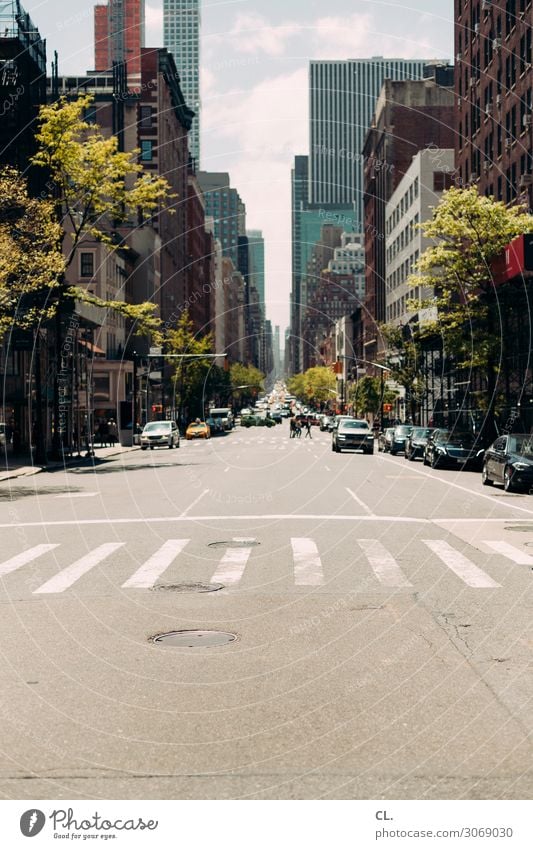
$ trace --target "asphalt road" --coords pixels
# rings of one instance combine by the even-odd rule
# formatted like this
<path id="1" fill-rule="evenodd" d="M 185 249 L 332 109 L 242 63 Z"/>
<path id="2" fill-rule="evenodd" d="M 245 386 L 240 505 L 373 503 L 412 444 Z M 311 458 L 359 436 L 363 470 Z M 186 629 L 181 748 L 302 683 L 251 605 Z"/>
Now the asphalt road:
<path id="1" fill-rule="evenodd" d="M 52 799 L 329 798 L 531 798 L 533 794 L 533 664 L 533 498 L 482 487 L 479 474 L 430 470 L 399 457 L 331 453 L 330 436 L 313 429 L 313 439 L 290 440 L 286 423 L 274 429 L 241 430 L 206 443 L 185 444 L 178 450 L 137 451 L 96 467 L 50 473 L 0 484 L 0 647 L 0 792 L 4 798 Z M 167 647 L 153 642 L 155 635 L 185 629 L 217 630 L 237 635 L 233 642 L 217 647 Z M 192 583 L 223 586 L 216 592 L 189 592 Z"/>

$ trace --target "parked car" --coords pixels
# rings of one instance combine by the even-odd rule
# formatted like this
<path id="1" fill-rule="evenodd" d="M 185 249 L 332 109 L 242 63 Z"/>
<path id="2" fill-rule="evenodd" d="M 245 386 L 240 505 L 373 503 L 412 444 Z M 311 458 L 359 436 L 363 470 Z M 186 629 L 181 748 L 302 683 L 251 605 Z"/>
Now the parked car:
<path id="1" fill-rule="evenodd" d="M 399 425 L 394 428 L 391 439 L 390 450 L 391 455 L 395 456 L 397 453 L 405 451 L 405 446 L 406 440 L 410 435 L 413 429 L 413 425 Z"/>
<path id="2" fill-rule="evenodd" d="M 356 419 L 343 417 L 333 432 L 332 439 L 332 450 L 337 453 L 341 453 L 345 449 L 360 449 L 366 454 L 374 454 L 374 435 L 367 421 Z"/>
<path id="3" fill-rule="evenodd" d="M 210 429 L 211 435 L 224 433 L 224 427 L 222 422 L 220 418 L 206 417 L 206 423 Z"/>
<path id="4" fill-rule="evenodd" d="M 280 410 L 275 410 L 270 414 L 270 418 L 277 424 L 281 424 L 283 420 L 283 417 Z"/>
<path id="5" fill-rule="evenodd" d="M 503 484 L 506 492 L 529 490 L 533 485 L 533 436 L 529 434 L 512 434 L 499 437 L 486 451 L 483 459 L 482 476 L 483 485 L 490 486 L 494 483 Z"/>
<path id="6" fill-rule="evenodd" d="M 0 423 L 0 448 L 5 448 L 7 443 L 6 436 L 6 427 L 5 423 Z"/>
<path id="7" fill-rule="evenodd" d="M 331 430 L 333 426 L 334 421 L 334 417 L 326 414 L 321 416 L 319 428 L 322 432 Z"/>
<path id="8" fill-rule="evenodd" d="M 391 450 L 390 449 L 395 428 L 386 428 L 384 432 L 379 433 L 378 438 L 378 451 L 385 453 Z"/>
<path id="9" fill-rule="evenodd" d="M 213 408 L 209 410 L 209 417 L 220 421 L 222 428 L 226 431 L 230 431 L 234 426 L 234 417 L 231 408 Z"/>
<path id="10" fill-rule="evenodd" d="M 180 446 L 180 434 L 176 422 L 172 421 L 154 421 L 146 424 L 140 436 L 141 450 L 153 449 L 156 447 L 164 446 L 170 449 Z"/>
<path id="11" fill-rule="evenodd" d="M 476 442 L 475 436 L 471 433 L 444 429 L 436 429 L 428 438 L 423 457 L 425 465 L 429 465 L 433 468 L 453 467 L 466 468 L 481 468 L 483 460 L 484 451 Z"/>
<path id="12" fill-rule="evenodd" d="M 209 425 L 205 422 L 192 422 L 188 427 L 186 433 L 186 440 L 203 439 L 208 440 L 211 436 Z"/>
<path id="13" fill-rule="evenodd" d="M 408 460 L 413 461 L 418 457 L 423 458 L 425 447 L 429 437 L 433 431 L 433 428 L 419 427 L 413 427 L 413 428 L 405 443 L 405 456 Z"/>
<path id="14" fill-rule="evenodd" d="M 252 408 L 246 407 L 241 409 L 240 413 L 241 417 L 253 415 L 253 411 Z"/>

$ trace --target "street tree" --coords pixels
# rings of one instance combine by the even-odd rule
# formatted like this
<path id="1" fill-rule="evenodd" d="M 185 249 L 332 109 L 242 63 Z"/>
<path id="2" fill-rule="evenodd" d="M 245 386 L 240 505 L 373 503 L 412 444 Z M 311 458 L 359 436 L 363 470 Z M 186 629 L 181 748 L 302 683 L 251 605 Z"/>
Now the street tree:
<path id="1" fill-rule="evenodd" d="M 258 395 L 264 388 L 265 375 L 260 370 L 253 366 L 239 363 L 233 363 L 230 368 L 230 377 L 233 397 L 238 405 L 243 406 L 256 399 Z"/>
<path id="2" fill-rule="evenodd" d="M 427 309 L 427 317 L 420 331 L 421 339 L 436 337 L 441 339 L 445 355 L 452 357 L 459 368 L 470 370 L 477 369 L 486 376 L 487 394 L 486 410 L 491 413 L 496 394 L 501 344 L 497 329 L 495 310 L 497 299 L 491 268 L 493 262 L 513 239 L 533 230 L 533 216 L 517 206 L 509 207 L 493 198 L 480 195 L 476 187 L 462 188 L 453 187 L 444 193 L 430 220 L 420 225 L 422 233 L 433 242 L 424 252 L 418 261 L 415 274 L 407 281 L 411 287 L 430 287 L 435 293 L 434 297 L 413 302 L 414 309 Z"/>
<path id="3" fill-rule="evenodd" d="M 202 418 L 214 387 L 220 379 L 220 369 L 214 367 L 212 359 L 209 355 L 213 353 L 213 339 L 211 334 L 199 335 L 187 311 L 183 311 L 175 327 L 167 330 L 165 337 L 163 354 L 178 355 L 179 358 L 169 357 L 168 361 L 173 367 L 172 383 L 174 394 L 174 406 L 177 410 L 180 423 L 187 417 L 191 420 L 196 417 Z"/>
<path id="4" fill-rule="evenodd" d="M 420 407 L 423 401 L 426 389 L 424 370 L 424 361 L 421 335 L 418 325 L 410 325 L 406 327 L 390 324 L 380 326 L 380 331 L 387 344 L 387 365 L 390 369 L 389 377 L 405 389 L 408 416 L 413 423 L 419 423 Z"/>
<path id="5" fill-rule="evenodd" d="M 306 399 L 318 406 L 324 406 L 336 393 L 336 376 L 330 368 L 321 366 L 317 366 L 307 370 L 304 375 L 304 387 Z"/>
<path id="6" fill-rule="evenodd" d="M 303 399 L 306 397 L 305 380 L 305 376 L 302 372 L 289 378 L 287 382 L 287 387 L 289 394 L 294 396 L 299 399 Z"/>
<path id="7" fill-rule="evenodd" d="M 365 417 L 369 414 L 375 416 L 379 415 L 382 403 L 386 404 L 393 403 L 398 396 L 397 392 L 386 387 L 381 378 L 365 375 L 357 380 L 354 384 L 351 390 L 349 399 L 354 411 L 355 417 Z"/>

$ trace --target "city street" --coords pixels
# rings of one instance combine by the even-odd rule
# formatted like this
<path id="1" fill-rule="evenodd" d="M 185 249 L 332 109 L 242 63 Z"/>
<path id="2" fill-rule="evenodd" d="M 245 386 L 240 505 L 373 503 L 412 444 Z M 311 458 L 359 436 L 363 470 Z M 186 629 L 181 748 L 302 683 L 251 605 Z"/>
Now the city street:
<path id="1" fill-rule="evenodd" d="M 222 438 L 181 444 L 181 449 L 131 452 L 97 465 L 0 483 L 1 603 L 0 791 L 4 798 L 32 799 L 441 798 L 447 799 L 530 798 L 533 793 L 533 729 L 531 659 L 533 644 L 533 497 L 482 486 L 480 473 L 435 471 L 397 456 L 331 452 L 331 436 L 313 427 L 313 439 L 289 439 L 288 421 L 275 428 L 239 428 Z M 154 644 L 153 636 L 185 629 L 224 631 L 238 637 L 224 646 L 190 648 Z M 223 585 L 214 592 L 198 592 L 208 584 Z"/>

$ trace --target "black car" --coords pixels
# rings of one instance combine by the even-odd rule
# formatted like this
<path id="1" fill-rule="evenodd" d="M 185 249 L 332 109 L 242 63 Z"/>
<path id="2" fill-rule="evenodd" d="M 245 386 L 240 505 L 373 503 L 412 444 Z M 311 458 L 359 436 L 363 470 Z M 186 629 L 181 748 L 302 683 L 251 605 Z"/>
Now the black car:
<path id="1" fill-rule="evenodd" d="M 388 428 L 384 431 L 379 433 L 378 438 L 378 451 L 385 453 L 390 452 L 391 443 L 394 432 L 394 428 Z"/>
<path id="2" fill-rule="evenodd" d="M 395 427 L 390 444 L 390 451 L 391 455 L 395 455 L 399 452 L 404 452 L 406 440 L 410 435 L 413 429 L 412 425 L 400 425 Z"/>
<path id="3" fill-rule="evenodd" d="M 433 468 L 481 468 L 484 453 L 473 433 L 442 429 L 437 429 L 429 436 L 423 455 L 424 465 L 429 465 Z"/>
<path id="4" fill-rule="evenodd" d="M 484 455 L 482 473 L 482 481 L 484 485 L 490 486 L 494 483 L 503 484 L 505 491 L 510 492 L 521 490 L 529 490 L 533 485 L 533 434 L 512 434 L 499 437 L 487 450 Z"/>
<path id="5" fill-rule="evenodd" d="M 418 457 L 423 458 L 425 447 L 429 437 L 433 432 L 433 428 L 419 427 L 413 427 L 413 428 L 405 443 L 405 456 L 408 460 L 413 461 Z"/>

